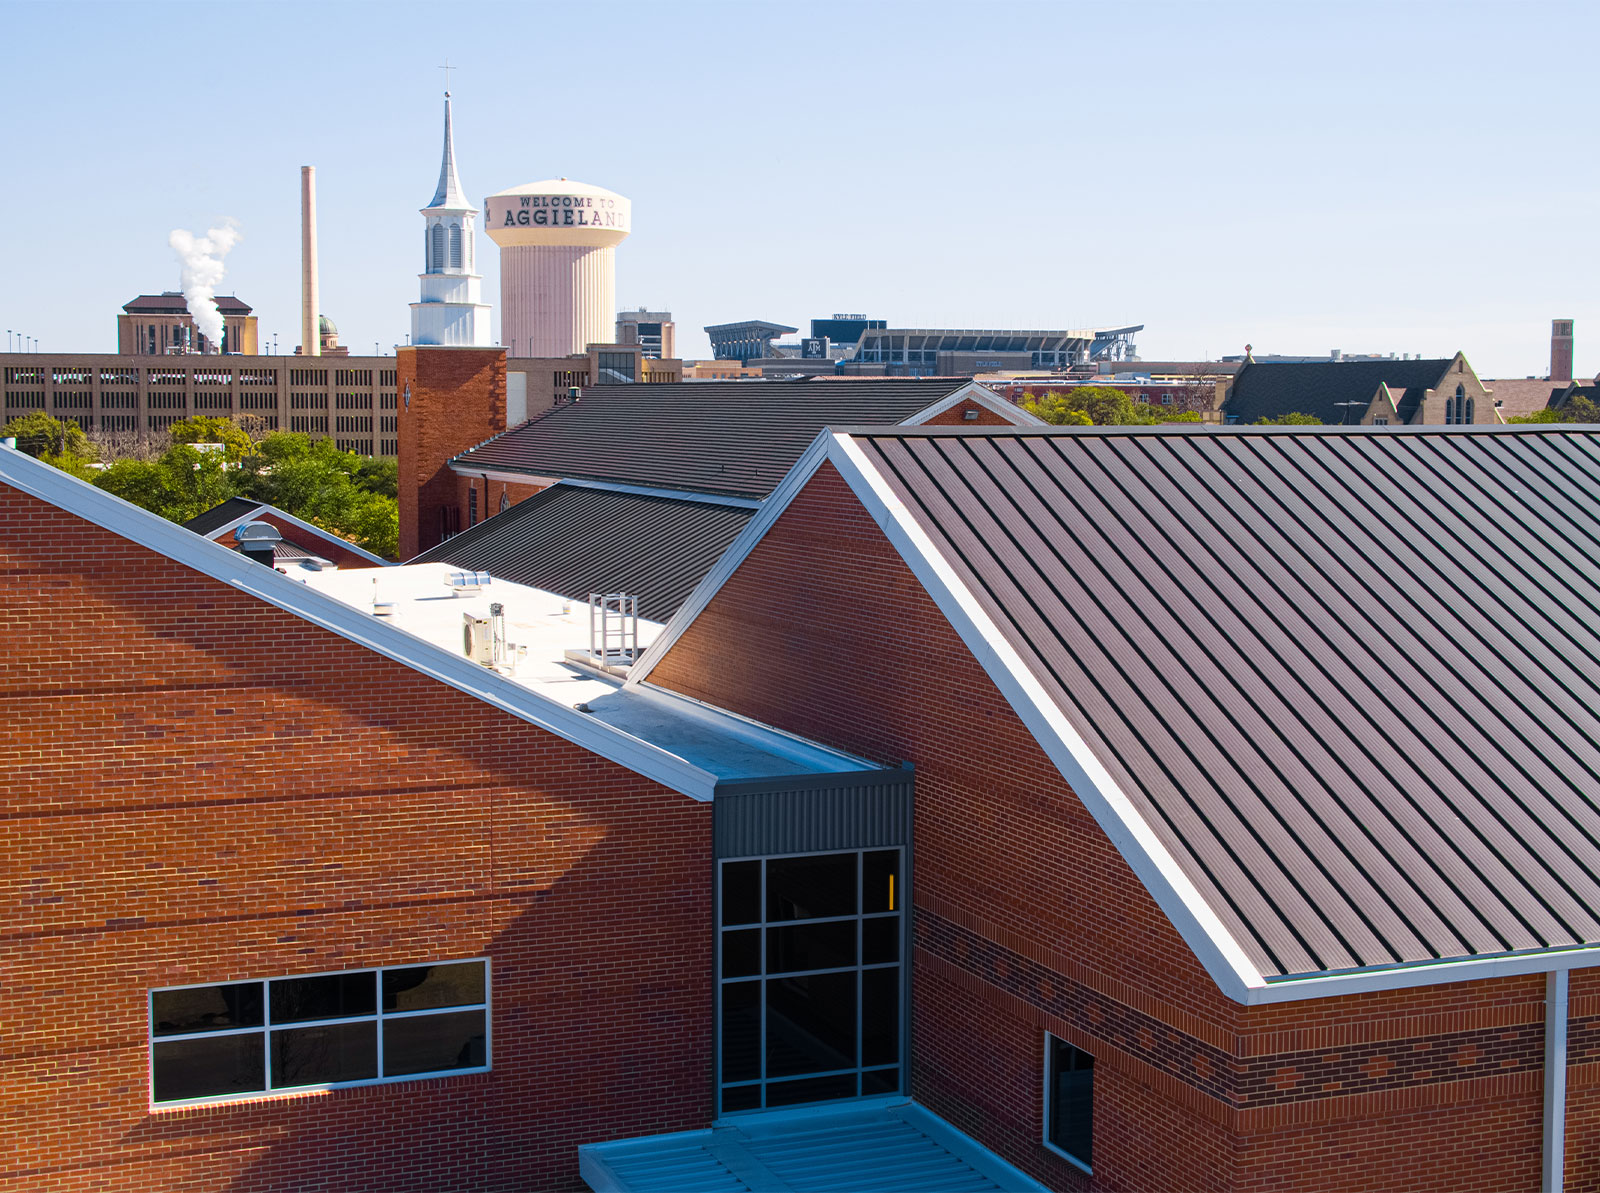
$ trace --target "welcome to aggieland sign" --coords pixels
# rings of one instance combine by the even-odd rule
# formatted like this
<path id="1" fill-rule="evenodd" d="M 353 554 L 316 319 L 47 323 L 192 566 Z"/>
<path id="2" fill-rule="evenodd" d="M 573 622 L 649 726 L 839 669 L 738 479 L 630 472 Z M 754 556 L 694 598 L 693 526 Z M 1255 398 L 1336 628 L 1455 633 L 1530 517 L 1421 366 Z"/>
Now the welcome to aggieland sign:
<path id="1" fill-rule="evenodd" d="M 621 196 L 541 193 L 492 196 L 485 201 L 486 227 L 491 233 L 505 229 L 594 229 L 626 235 L 630 230 L 631 203 Z"/>

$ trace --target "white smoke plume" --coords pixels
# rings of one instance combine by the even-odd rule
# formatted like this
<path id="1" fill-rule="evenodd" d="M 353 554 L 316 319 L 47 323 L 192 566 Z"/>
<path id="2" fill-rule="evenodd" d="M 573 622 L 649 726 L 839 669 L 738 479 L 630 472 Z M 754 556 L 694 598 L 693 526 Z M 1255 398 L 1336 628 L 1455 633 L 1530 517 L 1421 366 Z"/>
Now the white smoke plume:
<path id="1" fill-rule="evenodd" d="M 224 276 L 223 258 L 240 238 L 236 221 L 230 217 L 210 229 L 204 237 L 197 237 L 187 230 L 177 229 L 170 232 L 169 241 L 181 264 L 181 286 L 190 313 L 199 331 L 210 341 L 213 351 L 221 351 L 224 323 L 215 302 L 215 293 Z"/>

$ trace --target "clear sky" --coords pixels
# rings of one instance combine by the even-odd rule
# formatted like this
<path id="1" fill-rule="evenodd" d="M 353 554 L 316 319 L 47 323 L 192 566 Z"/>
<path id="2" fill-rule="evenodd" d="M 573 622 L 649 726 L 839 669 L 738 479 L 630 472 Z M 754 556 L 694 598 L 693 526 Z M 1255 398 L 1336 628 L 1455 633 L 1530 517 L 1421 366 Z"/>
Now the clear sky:
<path id="1" fill-rule="evenodd" d="M 1150 360 L 1256 352 L 1465 352 L 1484 377 L 1544 374 L 1551 317 L 1575 317 L 1579 375 L 1600 370 L 1600 304 L 1589 281 L 1600 258 L 1600 103 L 1592 82 L 1600 3 L 1002 3 L 628 3 L 15 3 L 3 4 L 7 280 L 0 321 L 50 351 L 115 351 L 115 314 L 133 296 L 178 286 L 169 232 L 236 218 L 241 234 L 220 289 L 253 304 L 266 337 L 288 353 L 299 338 L 299 166 L 318 167 L 322 307 L 356 353 L 403 342 L 421 265 L 421 216 L 438 176 L 444 60 L 452 62 L 458 163 L 469 196 L 560 175 L 607 187 L 634 201 L 634 234 L 618 251 L 618 304 L 674 311 L 681 355 L 710 355 L 702 325 L 757 317 L 798 326 L 836 311 L 863 312 L 898 326 L 1054 328 L 1144 322 L 1139 353 Z M 485 298 L 498 307 L 497 251 L 482 242 Z"/>

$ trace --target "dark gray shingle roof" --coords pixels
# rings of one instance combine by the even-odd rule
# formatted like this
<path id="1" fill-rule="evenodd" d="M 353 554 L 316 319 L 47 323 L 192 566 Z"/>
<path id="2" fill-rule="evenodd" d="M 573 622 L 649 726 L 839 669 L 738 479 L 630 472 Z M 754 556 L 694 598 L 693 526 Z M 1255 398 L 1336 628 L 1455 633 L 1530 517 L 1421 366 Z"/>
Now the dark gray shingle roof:
<path id="1" fill-rule="evenodd" d="M 748 521 L 753 508 L 562 485 L 555 485 L 418 556 L 411 563 L 446 562 L 465 568 L 487 571 L 497 577 L 583 600 L 596 591 L 637 593 L 640 616 L 663 622 L 678 608 Z"/>
<path id="2" fill-rule="evenodd" d="M 184 527 L 204 537 L 209 537 L 218 529 L 241 517 L 265 508 L 263 503 L 243 497 L 233 497 L 185 522 Z"/>
<path id="3" fill-rule="evenodd" d="M 451 463 L 469 468 L 591 480 L 755 498 L 767 496 L 825 425 L 901 423 L 968 383 L 964 378 L 933 381 L 878 380 L 721 383 L 709 382 L 591 386 L 577 404 L 565 404 L 456 457 Z"/>
<path id="4" fill-rule="evenodd" d="M 1242 424 L 1295 412 L 1311 415 L 1330 425 L 1358 423 L 1381 383 L 1386 383 L 1392 391 L 1406 393 L 1400 409 L 1401 418 L 1409 417 L 1426 388 L 1436 388 L 1454 360 L 1450 359 L 1317 362 L 1313 363 L 1248 363 L 1237 374 L 1223 413 Z"/>
<path id="5" fill-rule="evenodd" d="M 1350 431 L 1217 431 L 862 432 L 856 441 L 1253 962 L 1269 977 L 1559 948 L 1600 942 L 1600 432 L 1549 427 Z"/>

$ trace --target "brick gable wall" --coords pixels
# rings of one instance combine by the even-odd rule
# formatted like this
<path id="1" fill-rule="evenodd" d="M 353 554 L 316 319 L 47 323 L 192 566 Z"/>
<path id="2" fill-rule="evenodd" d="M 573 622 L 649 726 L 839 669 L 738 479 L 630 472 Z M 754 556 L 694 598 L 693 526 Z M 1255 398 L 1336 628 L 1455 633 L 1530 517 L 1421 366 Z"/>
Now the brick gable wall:
<path id="1" fill-rule="evenodd" d="M 914 860 L 913 1094 L 1051 1187 L 1113 1189 L 1536 1188 L 1540 1159 L 1543 981 L 1538 975 L 1245 1009 L 1223 997 L 831 465 L 826 463 L 651 674 L 649 681 L 888 764 L 909 759 L 918 771 Z M 1095 1177 L 1088 1178 L 1042 1147 L 1043 1034 L 1047 1029 L 1096 1056 Z M 1594 1143 L 1569 1142 L 1569 1189 L 1600 1179 Z M 1600 1116 L 1574 1067 L 1572 1130 Z M 1575 1001 L 1573 1033 L 1582 1040 L 1596 1009 Z"/>
<path id="2" fill-rule="evenodd" d="M 971 426 L 1013 425 L 1010 421 L 986 406 L 969 398 L 919 425 L 935 426 L 946 425 Z M 968 412 L 975 412 L 976 417 L 970 420 L 965 417 Z"/>
<path id="3" fill-rule="evenodd" d="M 585 1141 L 705 1126 L 710 1112 L 710 809 L 343 639 L 5 486 L 0 489 L 0 634 L 8 654 L 0 678 L 0 788 L 8 794 L 0 844 L 5 998 L 0 1093 L 0 1188 L 24 1190 L 578 1189 L 576 1147 Z M 491 1073 L 170 1110 L 149 1109 L 146 991 L 155 987 L 478 957 L 492 961 Z"/>
<path id="4" fill-rule="evenodd" d="M 506 429 L 506 353 L 504 349 L 414 347 L 397 349 L 399 558 L 406 561 L 441 541 L 440 511 L 454 511 L 457 532 L 466 529 L 465 487 L 447 465 L 447 460 Z"/>

